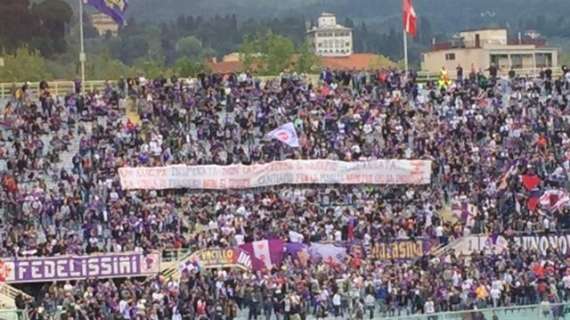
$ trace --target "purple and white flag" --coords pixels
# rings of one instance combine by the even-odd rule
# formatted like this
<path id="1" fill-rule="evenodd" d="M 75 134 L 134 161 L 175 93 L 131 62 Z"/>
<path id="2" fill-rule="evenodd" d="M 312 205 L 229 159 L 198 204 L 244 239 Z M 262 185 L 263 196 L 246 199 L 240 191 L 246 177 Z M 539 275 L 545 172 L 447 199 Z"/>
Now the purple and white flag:
<path id="1" fill-rule="evenodd" d="M 125 16 L 126 10 L 128 6 L 128 0 L 84 0 L 85 3 L 95 7 L 98 11 L 111 17 L 115 22 L 121 26 L 125 25 Z"/>
<path id="2" fill-rule="evenodd" d="M 289 122 L 273 130 L 266 135 L 267 137 L 272 139 L 276 139 L 292 147 L 298 147 L 300 146 L 298 137 L 293 123 Z"/>
<path id="3" fill-rule="evenodd" d="M 247 243 L 239 247 L 240 249 L 245 251 L 251 255 L 251 256 L 261 260 L 267 269 L 271 269 L 275 265 L 279 265 L 283 258 L 285 245 L 283 240 L 263 240 Z"/>

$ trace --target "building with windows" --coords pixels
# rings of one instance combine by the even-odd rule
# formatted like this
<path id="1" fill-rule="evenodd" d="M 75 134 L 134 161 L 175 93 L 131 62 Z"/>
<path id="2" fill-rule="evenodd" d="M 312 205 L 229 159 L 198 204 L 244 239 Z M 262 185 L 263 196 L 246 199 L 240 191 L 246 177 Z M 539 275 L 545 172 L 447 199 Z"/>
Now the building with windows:
<path id="1" fill-rule="evenodd" d="M 96 13 L 91 15 L 91 21 L 93 26 L 98 32 L 99 36 L 103 36 L 110 32 L 113 37 L 118 35 L 119 26 L 112 18 L 105 14 L 100 13 Z"/>
<path id="2" fill-rule="evenodd" d="M 330 13 L 322 13 L 317 22 L 317 25 L 307 30 L 307 37 L 309 42 L 316 55 L 327 57 L 333 57 L 350 56 L 353 52 L 353 38 L 352 29 L 337 24 L 336 16 Z"/>
<path id="3" fill-rule="evenodd" d="M 440 71 L 443 66 L 448 70 L 455 70 L 460 64 L 466 74 L 473 68 L 478 71 L 487 69 L 492 65 L 496 66 L 501 74 L 507 74 L 511 69 L 520 74 L 527 74 L 531 70 L 546 68 L 558 68 L 558 49 L 547 47 L 544 39 L 519 34 L 517 38 L 509 38 L 506 28 L 489 28 L 461 32 L 449 41 L 439 43 L 433 42 L 432 49 L 428 52 L 423 53 L 422 70 L 435 73 Z M 455 72 L 449 72 L 450 76 L 455 77 Z"/>

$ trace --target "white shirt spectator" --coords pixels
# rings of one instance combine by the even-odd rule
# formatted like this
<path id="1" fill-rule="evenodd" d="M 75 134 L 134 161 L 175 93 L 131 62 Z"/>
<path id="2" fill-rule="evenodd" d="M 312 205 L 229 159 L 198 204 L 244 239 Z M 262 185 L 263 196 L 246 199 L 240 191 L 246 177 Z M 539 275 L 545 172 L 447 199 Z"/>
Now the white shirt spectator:
<path id="1" fill-rule="evenodd" d="M 433 301 L 430 300 L 426 301 L 426 302 L 424 306 L 424 310 L 426 314 L 431 314 L 435 313 L 435 306 Z"/>

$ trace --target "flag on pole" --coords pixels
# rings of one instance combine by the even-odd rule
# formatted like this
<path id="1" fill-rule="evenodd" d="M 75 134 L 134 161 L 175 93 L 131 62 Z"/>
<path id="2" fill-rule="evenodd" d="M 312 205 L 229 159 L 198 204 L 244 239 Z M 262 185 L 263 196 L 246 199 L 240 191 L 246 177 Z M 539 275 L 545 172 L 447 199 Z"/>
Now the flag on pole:
<path id="1" fill-rule="evenodd" d="M 276 139 L 292 147 L 298 147 L 300 146 L 298 137 L 293 123 L 289 122 L 269 132 L 266 136 L 271 139 Z"/>
<path id="2" fill-rule="evenodd" d="M 415 38 L 417 29 L 416 26 L 416 14 L 414 8 L 412 4 L 412 0 L 403 0 L 403 30 L 408 34 L 413 35 L 411 36 Z"/>
<path id="3" fill-rule="evenodd" d="M 99 11 L 104 14 L 110 16 L 115 22 L 121 26 L 125 25 L 126 20 L 125 19 L 125 15 L 128 4 L 128 0 L 84 0 L 85 3 L 90 5 L 94 7 Z"/>
<path id="4" fill-rule="evenodd" d="M 509 180 L 510 178 L 518 173 L 518 161 L 516 161 L 510 165 L 508 170 L 504 174 L 500 176 L 496 183 L 497 185 L 497 192 L 502 192 L 506 190 L 508 186 Z"/>
<path id="5" fill-rule="evenodd" d="M 562 208 L 570 206 L 570 196 L 566 192 L 562 190 L 558 190 L 554 189 L 555 190 L 548 190 L 542 194 L 539 200 L 540 205 L 547 210 L 552 211 L 556 211 Z"/>

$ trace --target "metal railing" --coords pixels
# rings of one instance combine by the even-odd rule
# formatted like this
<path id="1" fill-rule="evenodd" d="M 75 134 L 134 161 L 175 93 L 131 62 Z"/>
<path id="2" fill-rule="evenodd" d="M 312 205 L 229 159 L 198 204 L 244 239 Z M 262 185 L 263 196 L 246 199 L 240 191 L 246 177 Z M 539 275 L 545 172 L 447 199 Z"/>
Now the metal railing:
<path id="1" fill-rule="evenodd" d="M 75 85 L 73 81 L 49 81 L 50 91 L 54 96 L 64 96 L 74 91 L 75 89 Z M 4 100 L 4 99 L 12 97 L 17 89 L 22 87 L 26 82 L 13 82 L 11 83 L 0 83 L 0 99 Z M 118 81 L 112 81 L 94 80 L 85 82 L 85 89 L 88 91 L 100 90 L 104 89 L 107 83 L 114 85 Z M 40 91 L 40 82 L 29 82 L 27 92 L 31 97 L 36 97 Z"/>
<path id="2" fill-rule="evenodd" d="M 12 309 L 0 309 L 0 320 L 28 320 L 29 318 L 28 314 L 26 310 Z"/>
<path id="3" fill-rule="evenodd" d="M 60 97 L 69 94 L 75 90 L 75 85 L 73 81 L 48 81 L 52 95 Z M 3 100 L 12 97 L 17 89 L 22 87 L 25 83 L 23 82 L 12 82 L 10 83 L 0 83 L 0 99 Z M 113 80 L 108 81 L 102 80 L 85 81 L 85 89 L 88 91 L 101 90 L 105 88 L 106 82 L 116 86 L 117 81 Z M 432 80 L 438 79 L 438 73 L 433 73 L 425 71 L 419 71 L 417 74 L 417 81 L 422 83 Z M 27 93 L 32 97 L 37 97 L 40 90 L 39 88 L 40 84 L 39 82 L 29 82 Z M 315 84 L 319 82 L 319 74 L 308 74 L 303 77 L 307 82 Z M 280 76 L 260 76 L 255 78 L 263 82 L 269 81 L 277 78 Z"/>
<path id="4" fill-rule="evenodd" d="M 543 71 L 547 68 L 541 68 L 538 67 L 534 68 L 529 68 L 513 69 L 514 72 L 517 77 L 538 77 L 542 71 Z M 552 71 L 552 77 L 555 78 L 559 77 L 563 75 L 563 72 L 561 68 L 557 67 L 558 68 L 550 68 Z M 503 76 L 507 76 L 510 70 L 504 69 L 503 69 L 499 71 L 499 74 Z"/>
<path id="5" fill-rule="evenodd" d="M 461 320 L 465 319 L 510 320 L 553 320 L 570 319 L 570 304 L 556 304 L 544 303 L 535 305 L 502 307 L 498 308 L 484 308 L 477 310 L 469 310 L 427 314 L 399 316 L 385 317 L 375 317 L 372 319 L 395 320 Z"/>
<path id="6" fill-rule="evenodd" d="M 64 96 L 74 91 L 75 85 L 73 81 L 48 81 L 51 93 L 56 96 Z M 9 83 L 0 83 L 0 99 L 4 100 L 14 95 L 16 89 L 20 88 L 26 83 L 22 82 L 11 82 Z M 104 89 L 106 84 L 116 85 L 118 81 L 114 80 L 104 81 L 106 80 L 92 80 L 85 82 L 85 89 L 88 91 L 100 90 Z M 422 83 L 433 80 L 439 79 L 439 73 L 421 70 L 417 72 L 417 82 Z M 517 76 L 532 77 L 537 77 L 545 68 L 537 68 L 514 69 Z M 28 94 L 31 96 L 38 96 L 40 82 L 30 82 L 28 85 Z M 314 84 L 319 82 L 319 74 L 306 74 L 303 78 L 307 81 Z M 274 79 L 280 76 L 256 76 L 255 78 L 263 82 Z M 559 77 L 563 74 L 561 68 L 551 68 L 553 77 Z M 502 76 L 507 76 L 510 70 L 502 69 L 497 72 Z M 484 75 L 488 75 L 487 70 Z M 453 79 L 454 74 L 450 74 Z"/>

